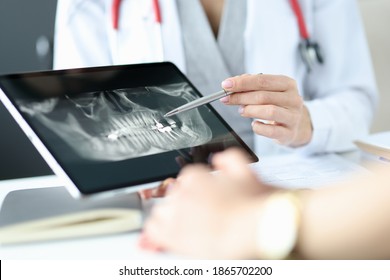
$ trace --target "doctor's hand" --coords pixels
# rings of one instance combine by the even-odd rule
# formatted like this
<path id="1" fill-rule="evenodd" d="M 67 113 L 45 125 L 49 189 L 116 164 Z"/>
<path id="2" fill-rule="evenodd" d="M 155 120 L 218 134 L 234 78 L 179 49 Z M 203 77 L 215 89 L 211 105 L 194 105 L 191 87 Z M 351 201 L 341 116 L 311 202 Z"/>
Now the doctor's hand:
<path id="1" fill-rule="evenodd" d="M 302 146 L 309 143 L 312 137 L 312 125 L 309 113 L 303 102 L 298 90 L 295 80 L 285 76 L 256 74 L 257 75 L 243 75 L 229 78 L 222 82 L 222 86 L 225 90 L 234 92 L 236 93 L 221 99 L 224 104 L 231 105 L 240 105 L 239 112 L 242 117 L 258 119 L 252 122 L 252 128 L 255 133 L 272 139 L 283 145 L 294 147 Z"/>
<path id="2" fill-rule="evenodd" d="M 210 170 L 203 165 L 192 165 L 184 168 L 177 180 L 176 185 L 166 198 L 160 202 L 153 208 L 150 216 L 146 221 L 140 241 L 141 248 L 168 251 L 172 253 L 200 258 L 243 258 L 254 257 L 256 253 L 254 247 L 256 236 L 256 219 L 257 213 L 256 209 L 259 205 L 261 199 L 265 199 L 274 189 L 261 184 L 247 164 L 246 157 L 239 151 L 233 149 L 213 156 L 213 165 L 221 171 L 210 174 Z"/>

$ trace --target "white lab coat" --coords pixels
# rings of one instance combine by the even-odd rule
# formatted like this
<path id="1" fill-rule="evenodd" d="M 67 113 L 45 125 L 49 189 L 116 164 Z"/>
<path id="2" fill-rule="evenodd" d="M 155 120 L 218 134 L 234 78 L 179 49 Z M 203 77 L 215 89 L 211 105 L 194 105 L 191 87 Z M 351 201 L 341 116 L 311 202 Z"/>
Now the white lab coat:
<path id="1" fill-rule="evenodd" d="M 256 73 L 283 74 L 296 79 L 300 91 L 309 110 L 313 126 L 313 138 L 309 144 L 294 150 L 306 153 L 331 152 L 345 151 L 354 147 L 352 142 L 368 133 L 377 100 L 377 92 L 369 53 L 357 5 L 354 0 L 300 0 L 302 8 L 311 38 L 320 44 L 326 64 L 316 66 L 309 75 L 298 51 L 300 37 L 296 18 L 287 0 L 248 0 L 245 39 L 245 67 L 247 73 Z M 114 30 L 112 26 L 111 10 L 112 0 L 58 0 L 55 38 L 54 69 L 119 64 L 140 63 L 165 60 L 174 62 L 184 73 L 186 68 L 179 21 L 175 0 L 160 0 L 163 23 L 159 33 L 159 25 L 155 23 L 151 1 L 143 0 L 122 0 L 120 12 L 119 30 Z M 261 153 L 264 137 L 255 136 L 255 151 Z"/>

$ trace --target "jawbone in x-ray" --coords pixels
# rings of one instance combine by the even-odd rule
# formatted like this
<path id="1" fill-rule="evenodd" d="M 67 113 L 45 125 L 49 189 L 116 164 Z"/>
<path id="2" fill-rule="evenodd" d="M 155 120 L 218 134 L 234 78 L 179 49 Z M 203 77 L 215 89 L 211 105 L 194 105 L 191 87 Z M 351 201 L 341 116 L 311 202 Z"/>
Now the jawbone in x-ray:
<path id="1" fill-rule="evenodd" d="M 70 146 L 80 157 L 91 160 L 108 161 L 117 161 L 169 151 L 192 147 L 204 144 L 212 139 L 212 131 L 205 122 L 197 109 L 192 110 L 166 118 L 162 116 L 170 110 L 194 99 L 191 88 L 185 83 L 177 83 L 156 87 L 158 86 L 117 89 L 91 92 L 57 98 L 50 98 L 43 101 L 21 105 L 22 110 L 30 115 L 40 123 L 52 131 Z"/>

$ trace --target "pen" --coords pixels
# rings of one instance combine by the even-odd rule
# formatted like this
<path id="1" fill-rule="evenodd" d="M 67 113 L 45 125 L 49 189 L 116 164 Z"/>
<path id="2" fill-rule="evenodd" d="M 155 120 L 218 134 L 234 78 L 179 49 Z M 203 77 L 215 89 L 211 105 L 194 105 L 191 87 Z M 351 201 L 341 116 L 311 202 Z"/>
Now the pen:
<path id="1" fill-rule="evenodd" d="M 169 117 L 177 114 L 183 112 L 190 110 L 209 103 L 219 99 L 225 96 L 227 96 L 233 93 L 234 92 L 228 92 L 224 90 L 219 91 L 206 96 L 200 98 L 183 105 L 177 108 L 172 110 L 164 115 L 164 117 Z"/>

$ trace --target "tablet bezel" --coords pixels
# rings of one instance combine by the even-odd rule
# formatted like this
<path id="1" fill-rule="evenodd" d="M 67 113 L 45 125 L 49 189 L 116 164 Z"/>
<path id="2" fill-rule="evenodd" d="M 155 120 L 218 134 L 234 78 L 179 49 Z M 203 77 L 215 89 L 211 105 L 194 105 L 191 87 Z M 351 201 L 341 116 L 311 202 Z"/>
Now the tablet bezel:
<path id="1" fill-rule="evenodd" d="M 110 195 L 123 192 L 133 192 L 142 189 L 156 186 L 164 179 L 168 177 L 175 177 L 178 173 L 169 174 L 165 174 L 163 178 L 153 179 L 140 183 L 116 187 L 101 191 L 93 192 L 83 192 L 76 184 L 74 180 L 66 171 L 66 167 L 62 166 L 44 142 L 35 131 L 20 111 L 12 97 L 7 95 L 0 87 L 0 99 L 32 143 L 57 176 L 59 176 L 71 194 L 76 198 L 101 195 Z M 21 77 L 39 77 L 51 75 L 63 75 L 75 73 L 79 74 L 113 70 L 124 71 L 127 69 L 133 70 L 142 67 L 171 67 L 194 91 L 200 97 L 202 96 L 196 88 L 176 66 L 169 62 L 163 62 L 159 63 L 153 63 L 126 65 L 108 66 L 81 68 L 61 70 L 22 73 L 4 75 L 0 76 L 0 82 L 4 79 L 9 79 Z M 211 105 L 205 105 L 212 111 L 214 115 L 230 133 L 243 149 L 247 152 L 250 159 L 254 162 L 259 159 L 216 111 Z"/>

